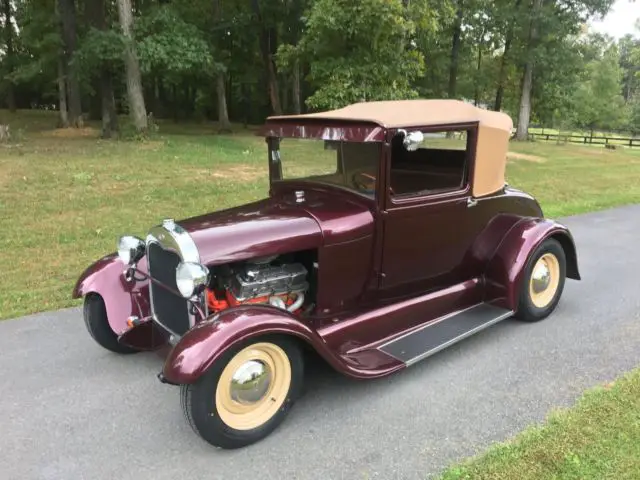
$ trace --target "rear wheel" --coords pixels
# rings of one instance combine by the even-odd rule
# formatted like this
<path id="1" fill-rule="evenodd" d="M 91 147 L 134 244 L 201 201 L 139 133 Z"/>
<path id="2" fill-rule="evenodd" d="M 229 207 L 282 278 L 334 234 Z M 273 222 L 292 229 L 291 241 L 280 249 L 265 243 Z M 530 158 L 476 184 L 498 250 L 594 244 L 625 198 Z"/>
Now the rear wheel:
<path id="1" fill-rule="evenodd" d="M 118 341 L 117 336 L 111 328 L 109 324 L 104 301 L 100 295 L 93 293 L 87 295 L 84 300 L 84 308 L 83 312 L 85 325 L 91 336 L 99 345 L 108 350 L 117 353 L 125 354 L 138 352 L 137 350 L 121 344 Z"/>
<path id="2" fill-rule="evenodd" d="M 242 447 L 257 442 L 272 432 L 285 418 L 300 392 L 303 381 L 303 362 L 302 355 L 295 341 L 284 337 L 276 337 L 246 343 L 224 354 L 205 374 L 196 384 L 181 386 L 181 402 L 184 413 L 192 428 L 208 442 L 215 446 L 230 449 Z"/>
<path id="3" fill-rule="evenodd" d="M 526 267 L 520 294 L 519 304 L 516 314 L 518 318 L 527 321 L 539 321 L 551 314 L 558 304 L 564 287 L 566 271 L 566 258 L 562 246 L 555 239 L 548 239 L 541 244 L 530 257 Z"/>

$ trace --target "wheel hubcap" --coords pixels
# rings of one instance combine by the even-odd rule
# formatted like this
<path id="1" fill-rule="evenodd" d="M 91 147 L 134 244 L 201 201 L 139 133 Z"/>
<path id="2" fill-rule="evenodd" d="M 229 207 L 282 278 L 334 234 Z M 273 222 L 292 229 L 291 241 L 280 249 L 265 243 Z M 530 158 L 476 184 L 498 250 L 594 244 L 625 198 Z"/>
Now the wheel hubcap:
<path id="1" fill-rule="evenodd" d="M 252 360 L 245 363 L 233 374 L 231 382 L 230 393 L 232 400 L 243 405 L 251 405 L 257 403 L 265 396 L 271 384 L 272 373 L 268 365 L 262 361 L 256 360 Z"/>
<path id="2" fill-rule="evenodd" d="M 548 288 L 550 281 L 550 271 L 546 263 L 547 262 L 537 262 L 533 272 L 531 281 L 533 290 L 536 294 L 540 293 Z"/>
<path id="3" fill-rule="evenodd" d="M 560 277 L 560 266 L 557 257 L 551 253 L 546 253 L 539 258 L 533 268 L 531 273 L 529 291 L 532 302 L 537 308 L 543 308 L 549 305 L 553 301 L 559 285 Z"/>
<path id="4" fill-rule="evenodd" d="M 248 430 L 256 428 L 266 423 L 279 411 L 287 398 L 291 382 L 291 366 L 287 354 L 277 345 L 265 342 L 260 342 L 247 347 L 236 354 L 225 367 L 218 381 L 215 394 L 215 403 L 217 412 L 223 422 L 230 427 L 237 430 Z"/>

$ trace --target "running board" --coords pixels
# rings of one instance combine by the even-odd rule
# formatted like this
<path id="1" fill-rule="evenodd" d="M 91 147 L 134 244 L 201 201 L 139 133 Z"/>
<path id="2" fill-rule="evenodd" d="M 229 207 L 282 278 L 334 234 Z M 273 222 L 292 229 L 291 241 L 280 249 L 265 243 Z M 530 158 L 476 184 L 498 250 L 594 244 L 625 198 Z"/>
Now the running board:
<path id="1" fill-rule="evenodd" d="M 394 357 L 409 366 L 492 325 L 513 315 L 512 311 L 497 307 L 486 303 L 482 303 L 453 315 L 431 322 L 425 326 L 390 341 L 377 348 L 383 352 Z"/>

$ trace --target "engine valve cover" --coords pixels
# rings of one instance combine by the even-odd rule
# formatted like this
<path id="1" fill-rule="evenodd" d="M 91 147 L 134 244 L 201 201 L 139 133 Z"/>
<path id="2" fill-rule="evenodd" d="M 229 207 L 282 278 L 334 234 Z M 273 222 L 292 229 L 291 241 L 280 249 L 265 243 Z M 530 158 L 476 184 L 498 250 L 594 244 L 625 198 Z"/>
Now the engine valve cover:
<path id="1" fill-rule="evenodd" d="M 282 295 L 290 293 L 299 293 L 308 290 L 308 283 L 306 282 L 307 270 L 302 264 L 296 263 L 282 265 L 267 265 L 249 264 L 244 266 L 235 272 L 230 281 L 229 288 L 236 299 L 242 301 L 257 297 L 273 295 Z"/>

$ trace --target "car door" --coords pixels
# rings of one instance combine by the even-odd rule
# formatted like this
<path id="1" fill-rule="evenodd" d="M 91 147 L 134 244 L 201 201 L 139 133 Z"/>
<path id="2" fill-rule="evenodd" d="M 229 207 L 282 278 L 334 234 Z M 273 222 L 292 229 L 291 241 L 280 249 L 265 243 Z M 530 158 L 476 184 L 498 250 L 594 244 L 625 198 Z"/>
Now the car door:
<path id="1" fill-rule="evenodd" d="M 402 135 L 394 135 L 391 140 L 391 147 L 387 157 L 386 175 L 384 180 L 386 196 L 382 219 L 382 256 L 380 264 L 380 287 L 383 292 L 401 291 L 407 293 L 445 287 L 464 280 L 465 271 L 460 267 L 464 257 L 487 221 L 475 215 L 476 200 L 471 197 L 470 180 L 472 174 L 476 135 L 475 126 L 466 125 L 447 129 L 421 129 L 425 137 L 424 144 L 414 152 L 409 152 L 402 146 Z"/>

